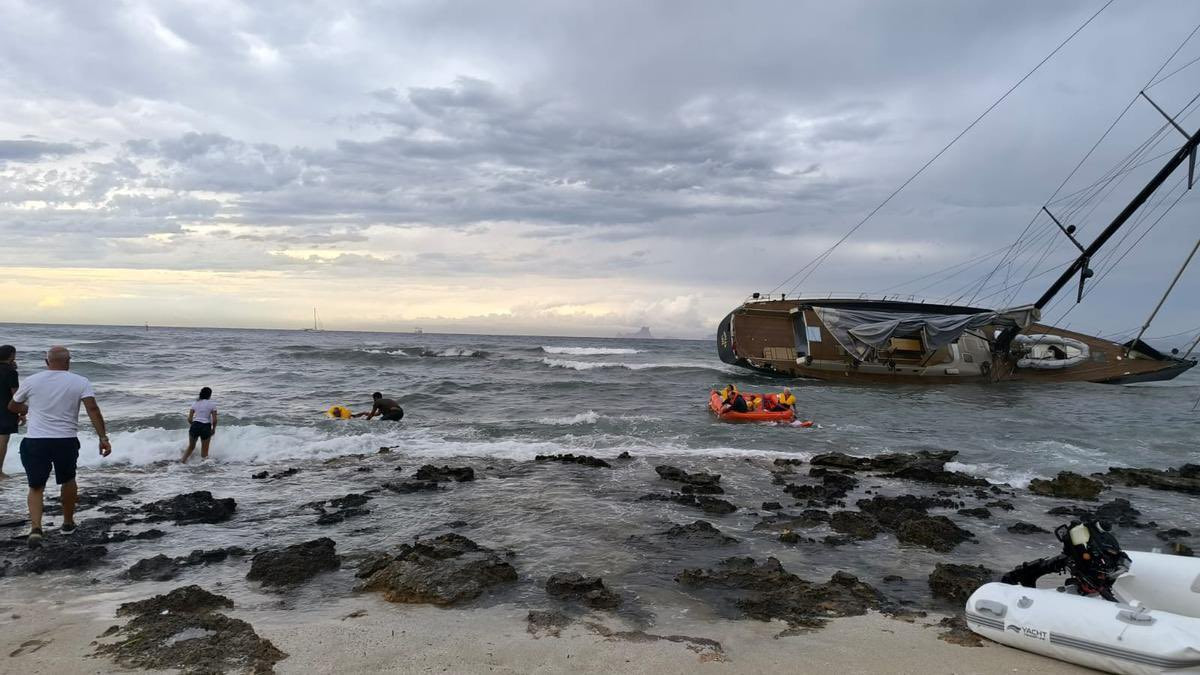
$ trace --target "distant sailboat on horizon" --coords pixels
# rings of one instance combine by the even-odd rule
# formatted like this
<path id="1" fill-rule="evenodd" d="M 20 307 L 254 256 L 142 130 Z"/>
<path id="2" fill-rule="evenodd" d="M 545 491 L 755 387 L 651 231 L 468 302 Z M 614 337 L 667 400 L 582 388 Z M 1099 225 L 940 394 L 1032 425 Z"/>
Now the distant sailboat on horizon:
<path id="1" fill-rule="evenodd" d="M 318 315 L 317 310 L 314 306 L 313 313 L 313 324 L 312 328 L 305 328 L 301 330 L 308 332 L 323 332 L 324 330 L 323 325 L 320 321 Z"/>

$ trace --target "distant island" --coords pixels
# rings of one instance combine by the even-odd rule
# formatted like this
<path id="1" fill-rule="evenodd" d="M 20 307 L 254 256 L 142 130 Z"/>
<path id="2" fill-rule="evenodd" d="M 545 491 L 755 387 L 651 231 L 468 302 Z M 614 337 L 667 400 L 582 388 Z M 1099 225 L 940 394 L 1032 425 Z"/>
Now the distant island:
<path id="1" fill-rule="evenodd" d="M 648 326 L 643 326 L 636 333 L 622 334 L 618 334 L 617 338 L 636 339 L 655 339 Z"/>

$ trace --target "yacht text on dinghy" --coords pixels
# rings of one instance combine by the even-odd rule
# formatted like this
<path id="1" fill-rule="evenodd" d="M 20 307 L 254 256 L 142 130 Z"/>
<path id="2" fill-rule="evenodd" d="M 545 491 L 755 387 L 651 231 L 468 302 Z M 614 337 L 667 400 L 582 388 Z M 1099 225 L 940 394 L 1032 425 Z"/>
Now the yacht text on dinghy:
<path id="1" fill-rule="evenodd" d="M 1122 228 L 1136 229 L 1165 200 L 1143 207 L 1180 167 L 1187 165 L 1187 189 L 1192 188 L 1200 131 L 1189 134 L 1142 92 L 1142 96 L 1167 119 L 1167 134 L 1181 133 L 1185 139 L 1158 171 L 1088 245 L 1076 238 L 1076 227 L 1064 224 L 1047 208 L 1041 209 L 1059 231 L 1052 236 L 1067 238 L 1077 253 L 1045 291 L 1033 303 L 1007 308 L 865 296 L 790 297 L 756 293 L 722 320 L 717 329 L 718 355 L 722 361 L 770 375 L 861 383 L 882 382 L 917 383 L 991 382 L 1015 380 L 1039 382 L 1085 381 L 1120 384 L 1173 379 L 1198 363 L 1192 356 L 1200 337 L 1183 353 L 1163 354 L 1141 338 L 1200 246 L 1198 241 L 1136 338 L 1121 343 L 1040 323 L 1043 312 L 1068 284 L 1077 283 L 1074 301 L 1079 304 L 1091 288 L 1097 256 Z M 836 248 L 836 243 L 808 264 L 808 274 Z M 1022 241 L 1018 238 L 998 267 Z M 1130 230 L 1114 246 L 1119 249 Z"/>

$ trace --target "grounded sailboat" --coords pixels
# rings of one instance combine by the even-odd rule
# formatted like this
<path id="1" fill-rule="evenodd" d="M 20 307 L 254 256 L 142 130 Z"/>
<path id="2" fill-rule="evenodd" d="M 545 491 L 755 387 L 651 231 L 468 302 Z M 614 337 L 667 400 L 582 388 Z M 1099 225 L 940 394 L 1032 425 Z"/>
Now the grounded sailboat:
<path id="1" fill-rule="evenodd" d="M 769 375 L 862 383 L 934 383 L 1018 381 L 1128 383 L 1169 380 L 1197 365 L 1190 357 L 1200 338 L 1183 355 L 1160 353 L 1141 339 L 1166 297 L 1160 301 L 1136 337 L 1123 343 L 1039 323 L 1048 304 L 1078 276 L 1077 303 L 1083 300 L 1086 282 L 1093 277 L 1093 258 L 1182 164 L 1188 163 L 1187 189 L 1191 189 L 1200 131 L 1187 135 L 1175 120 L 1140 92 L 1187 140 L 1095 239 L 1086 246 L 1075 238 L 1076 227 L 1062 225 L 1049 210 L 1043 209 L 1079 253 L 1037 300 L 1027 305 L 1003 308 L 865 297 L 773 297 L 757 293 L 722 319 L 717 330 L 718 354 L 722 361 Z M 1170 286 L 1168 295 L 1200 245 L 1200 240 Z"/>
<path id="2" fill-rule="evenodd" d="M 313 313 L 313 324 L 312 328 L 305 328 L 301 330 L 308 332 L 323 332 L 324 330 L 323 325 L 320 321 L 317 312 L 317 310 L 314 306 Z"/>

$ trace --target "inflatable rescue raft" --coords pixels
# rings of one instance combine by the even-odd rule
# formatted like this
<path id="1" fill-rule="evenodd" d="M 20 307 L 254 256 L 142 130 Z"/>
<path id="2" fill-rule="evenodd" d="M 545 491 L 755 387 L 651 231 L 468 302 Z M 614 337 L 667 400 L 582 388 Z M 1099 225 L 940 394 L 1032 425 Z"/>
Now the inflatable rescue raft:
<path id="1" fill-rule="evenodd" d="M 1084 596 L 1052 588 L 1036 588 L 1000 583 L 988 583 L 976 590 L 966 602 L 966 622 L 972 631 L 1003 644 L 1111 673 L 1132 674 L 1167 673 L 1200 673 L 1200 559 L 1153 553 L 1129 551 L 1129 571 L 1117 578 L 1112 587 L 1118 603 L 1095 596 Z"/>
<path id="2" fill-rule="evenodd" d="M 759 394 L 748 392 L 740 392 L 749 404 L 757 401 L 756 409 L 746 412 L 738 412 L 730 411 L 721 413 L 722 399 L 720 393 L 716 391 L 710 391 L 710 408 L 720 420 L 731 422 L 775 422 L 790 423 L 795 420 L 795 414 L 793 410 L 771 411 L 765 410 L 766 404 L 775 396 L 772 394 Z M 805 426 L 811 426 L 811 422 L 807 422 Z"/>

